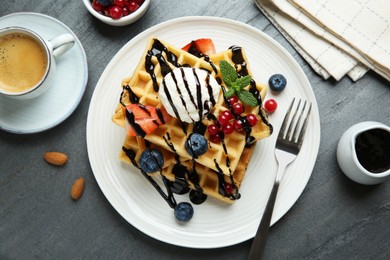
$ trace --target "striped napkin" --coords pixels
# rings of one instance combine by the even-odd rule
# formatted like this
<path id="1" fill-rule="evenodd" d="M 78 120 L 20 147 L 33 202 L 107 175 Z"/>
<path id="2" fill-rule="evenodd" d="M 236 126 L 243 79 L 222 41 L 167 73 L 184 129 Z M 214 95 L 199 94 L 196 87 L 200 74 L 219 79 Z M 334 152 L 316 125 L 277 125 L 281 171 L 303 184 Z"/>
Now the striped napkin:
<path id="1" fill-rule="evenodd" d="M 256 5 L 296 49 L 315 71 L 325 79 L 332 77 L 338 81 L 347 74 L 352 80 L 357 81 L 370 69 L 390 81 L 390 0 L 384 0 L 259 0 L 255 0 Z"/>

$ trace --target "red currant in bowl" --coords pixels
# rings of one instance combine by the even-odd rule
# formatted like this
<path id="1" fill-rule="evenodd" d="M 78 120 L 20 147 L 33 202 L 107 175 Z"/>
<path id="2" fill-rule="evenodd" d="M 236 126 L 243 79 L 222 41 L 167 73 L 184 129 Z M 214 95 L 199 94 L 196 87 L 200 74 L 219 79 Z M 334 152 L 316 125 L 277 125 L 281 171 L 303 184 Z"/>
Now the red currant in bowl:
<path id="1" fill-rule="evenodd" d="M 130 24 L 135 22 L 143 16 L 146 12 L 150 6 L 151 0 L 82 0 L 87 9 L 90 13 L 101 21 L 107 24 L 115 26 L 122 26 Z M 132 8 L 128 8 L 131 2 Z M 114 10 L 113 7 L 117 7 Z"/>
<path id="2" fill-rule="evenodd" d="M 110 17 L 112 17 L 112 19 L 121 19 L 119 18 L 123 17 L 122 8 L 121 8 L 118 6 L 113 6 L 109 9 L 108 13 L 109 12 Z"/>
<path id="3" fill-rule="evenodd" d="M 114 0 L 113 2 L 115 6 L 122 7 L 126 6 L 127 2 L 126 0 Z"/>

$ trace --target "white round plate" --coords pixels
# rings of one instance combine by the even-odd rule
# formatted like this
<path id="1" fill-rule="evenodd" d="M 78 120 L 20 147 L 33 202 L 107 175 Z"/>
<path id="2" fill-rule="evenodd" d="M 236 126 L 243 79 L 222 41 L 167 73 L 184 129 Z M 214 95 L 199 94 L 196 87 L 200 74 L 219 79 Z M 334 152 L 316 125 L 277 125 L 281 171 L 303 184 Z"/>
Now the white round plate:
<path id="1" fill-rule="evenodd" d="M 168 243 L 185 247 L 198 248 L 214 248 L 227 246 L 239 243 L 254 237 L 276 174 L 277 164 L 274 155 L 275 139 L 286 110 L 293 97 L 300 97 L 311 101 L 313 106 L 304 144 L 296 161 L 289 167 L 281 185 L 276 203 L 272 220 L 273 224 L 286 213 L 299 197 L 309 180 L 318 152 L 320 137 L 320 127 L 318 110 L 316 100 L 310 85 L 303 71 L 292 57 L 276 42 L 257 29 L 236 21 L 210 17 L 186 17 L 165 22 L 148 29 L 127 43 L 109 63 L 97 84 L 90 105 L 87 124 L 87 143 L 90 162 L 96 179 L 101 189 L 111 204 L 129 223 L 150 236 Z M 257 143 L 255 150 L 240 190 L 241 198 L 232 205 L 227 205 L 209 197 L 206 202 L 200 205 L 194 205 L 195 214 L 191 221 L 183 225 L 176 221 L 172 210 L 136 168 L 120 162 L 118 157 L 125 135 L 124 130 L 110 121 L 118 102 L 122 90 L 121 82 L 123 78 L 131 75 L 143 53 L 149 37 L 157 37 L 174 45 L 180 47 L 195 39 L 204 37 L 213 39 L 217 52 L 225 50 L 233 45 L 241 46 L 245 49 L 253 74 L 254 79 L 265 84 L 273 73 L 281 73 L 287 77 L 288 84 L 285 90 L 275 97 L 270 92 L 267 97 L 276 99 L 279 104 L 278 110 L 269 117 L 275 131 L 272 136 Z M 188 195 L 176 196 L 177 201 L 189 201 Z"/>
<path id="2" fill-rule="evenodd" d="M 11 26 L 21 26 L 32 30 L 38 33 L 45 39 L 50 39 L 63 33 L 70 33 L 75 37 L 76 41 L 72 49 L 56 60 L 57 67 L 52 85 L 45 93 L 36 98 L 28 100 L 17 100 L 9 98 L 0 95 L 0 129 L 13 133 L 22 134 L 37 133 L 49 129 L 58 125 L 71 115 L 78 105 L 84 93 L 86 87 L 88 76 L 87 62 L 85 53 L 81 43 L 71 29 L 57 19 L 43 14 L 24 12 L 7 15 L 0 18 L 0 28 Z"/>

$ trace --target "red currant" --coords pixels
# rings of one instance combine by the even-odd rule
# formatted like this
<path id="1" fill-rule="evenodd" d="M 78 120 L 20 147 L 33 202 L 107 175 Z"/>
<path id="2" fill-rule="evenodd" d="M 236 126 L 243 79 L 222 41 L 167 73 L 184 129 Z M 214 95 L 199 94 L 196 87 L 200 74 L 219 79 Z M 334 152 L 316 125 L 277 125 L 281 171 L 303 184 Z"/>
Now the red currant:
<path id="1" fill-rule="evenodd" d="M 235 119 L 233 123 L 233 125 L 236 131 L 241 131 L 243 129 L 244 123 L 243 121 L 239 119 Z"/>
<path id="2" fill-rule="evenodd" d="M 124 6 L 123 8 L 122 6 L 122 12 L 123 16 L 126 16 L 130 14 L 130 12 L 128 8 L 126 7 L 128 6 Z"/>
<path id="3" fill-rule="evenodd" d="M 232 105 L 238 102 L 239 100 L 237 96 L 231 96 L 228 100 L 231 105 Z"/>
<path id="4" fill-rule="evenodd" d="M 226 110 L 222 112 L 222 116 L 223 115 L 229 120 L 233 119 L 233 115 L 230 110 Z"/>
<path id="5" fill-rule="evenodd" d="M 211 134 L 209 135 L 214 135 L 218 133 L 219 132 L 219 128 L 216 124 L 212 124 L 208 126 L 208 132 Z"/>
<path id="6" fill-rule="evenodd" d="M 122 9 L 120 7 L 116 6 L 112 6 L 109 10 L 109 14 L 111 18 L 115 19 L 119 19 L 123 16 L 122 11 Z"/>
<path id="7" fill-rule="evenodd" d="M 229 120 L 232 119 L 223 114 L 222 114 L 218 116 L 218 122 L 221 123 L 219 124 L 223 126 L 229 123 Z"/>
<path id="8" fill-rule="evenodd" d="M 129 1 L 127 5 L 128 8 L 131 13 L 136 11 L 139 7 L 139 4 L 134 1 Z"/>
<path id="9" fill-rule="evenodd" d="M 98 12 L 103 12 L 105 8 L 105 7 L 98 3 L 97 0 L 93 0 L 92 4 L 92 8 Z"/>
<path id="10" fill-rule="evenodd" d="M 264 104 L 264 108 L 268 113 L 272 113 L 276 110 L 278 105 L 276 101 L 273 99 L 268 99 Z"/>
<path id="11" fill-rule="evenodd" d="M 224 188 L 226 193 L 228 194 L 232 194 L 233 190 L 233 188 L 232 184 L 228 183 L 224 183 Z"/>
<path id="12" fill-rule="evenodd" d="M 258 120 L 256 116 L 257 115 L 255 115 L 251 113 L 250 115 L 249 113 L 246 117 L 251 127 L 252 125 L 252 127 L 255 126 L 257 124 Z"/>
<path id="13" fill-rule="evenodd" d="M 140 5 L 145 1 L 143 0 L 135 0 L 135 2 L 139 5 Z"/>
<path id="14" fill-rule="evenodd" d="M 233 133 L 235 128 L 234 127 L 231 123 L 227 123 L 229 124 L 224 125 L 222 128 L 223 133 L 225 134 L 229 134 Z"/>
<path id="15" fill-rule="evenodd" d="M 114 0 L 114 5 L 118 6 L 119 7 L 124 7 L 126 5 L 127 1 L 125 0 Z"/>
<path id="16" fill-rule="evenodd" d="M 217 134 L 211 135 L 210 136 L 210 141 L 214 143 L 217 143 L 221 141 L 221 134 L 218 132 Z"/>
<path id="17" fill-rule="evenodd" d="M 242 103 L 241 103 L 238 102 L 234 103 L 232 107 L 233 111 L 236 115 L 239 115 L 243 113 L 244 111 L 244 107 Z"/>

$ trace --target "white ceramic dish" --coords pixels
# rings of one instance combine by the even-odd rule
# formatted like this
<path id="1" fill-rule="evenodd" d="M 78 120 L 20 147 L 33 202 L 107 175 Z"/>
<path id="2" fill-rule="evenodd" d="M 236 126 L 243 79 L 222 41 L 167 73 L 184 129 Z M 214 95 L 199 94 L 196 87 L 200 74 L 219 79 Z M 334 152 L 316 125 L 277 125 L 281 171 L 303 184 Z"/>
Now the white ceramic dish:
<path id="1" fill-rule="evenodd" d="M 56 19 L 46 15 L 35 13 L 14 13 L 0 18 L 0 28 L 11 26 L 19 26 L 27 28 L 37 32 L 45 39 L 51 39 L 63 33 L 69 33 L 73 35 L 75 39 L 75 45 L 57 61 L 56 71 L 52 81 L 52 86 L 44 93 L 38 97 L 28 100 L 17 100 L 4 96 L 0 96 L 0 129 L 14 133 L 22 134 L 37 133 L 51 128 L 59 124 L 69 117 L 76 108 L 81 100 L 85 90 L 88 78 L 88 72 L 86 56 L 83 47 L 75 34 L 65 25 Z"/>
<path id="2" fill-rule="evenodd" d="M 232 45 L 238 45 L 245 48 L 256 81 L 266 83 L 273 73 L 283 73 L 289 81 L 286 90 L 274 97 L 271 92 L 267 97 L 276 99 L 279 103 L 278 109 L 269 117 L 277 133 L 286 110 L 293 96 L 308 99 L 314 104 L 305 140 L 300 154 L 294 163 L 290 165 L 280 187 L 272 222 L 273 224 L 286 213 L 296 201 L 304 189 L 310 177 L 317 156 L 320 139 L 320 126 L 317 104 L 311 87 L 303 71 L 292 57 L 275 41 L 260 31 L 245 24 L 226 19 L 207 17 L 186 17 L 165 22 L 148 29 L 127 43 L 115 56 L 107 66 L 96 86 L 90 105 L 87 123 L 87 145 L 91 166 L 99 186 L 111 204 L 129 223 L 150 236 L 162 241 L 176 245 L 195 248 L 214 248 L 227 246 L 242 242 L 254 236 L 271 189 L 277 168 L 274 152 L 276 133 L 269 138 L 258 142 L 240 191 L 243 197 L 230 206 L 210 198 L 203 204 L 194 206 L 195 214 L 189 223 L 182 225 L 176 221 L 172 210 L 153 188 L 135 168 L 120 162 L 118 157 L 125 135 L 124 130 L 110 121 L 118 102 L 122 90 L 121 81 L 124 77 L 130 76 L 143 52 L 149 37 L 157 37 L 179 47 L 197 38 L 206 37 L 212 38 L 218 51 L 224 50 Z M 176 196 L 177 201 L 189 201 L 188 195 Z"/>
<path id="3" fill-rule="evenodd" d="M 116 20 L 109 17 L 103 15 L 93 9 L 91 4 L 91 0 L 83 0 L 83 2 L 88 11 L 95 17 L 101 21 L 107 24 L 114 26 L 123 26 L 131 24 L 137 21 L 145 14 L 149 7 L 151 2 L 151 0 L 145 0 L 143 4 L 134 12 L 128 15 Z"/>
<path id="4" fill-rule="evenodd" d="M 347 129 L 341 137 L 338 144 L 337 149 L 337 157 L 338 163 L 344 174 L 352 180 L 358 183 L 368 185 L 373 185 L 381 183 L 390 178 L 390 168 L 386 171 L 379 173 L 373 173 L 364 168 L 359 161 L 355 148 L 356 140 L 357 136 L 362 133 L 369 130 L 376 129 L 381 129 L 390 133 L 390 127 L 382 123 L 373 121 L 365 121 L 356 124 Z"/>

